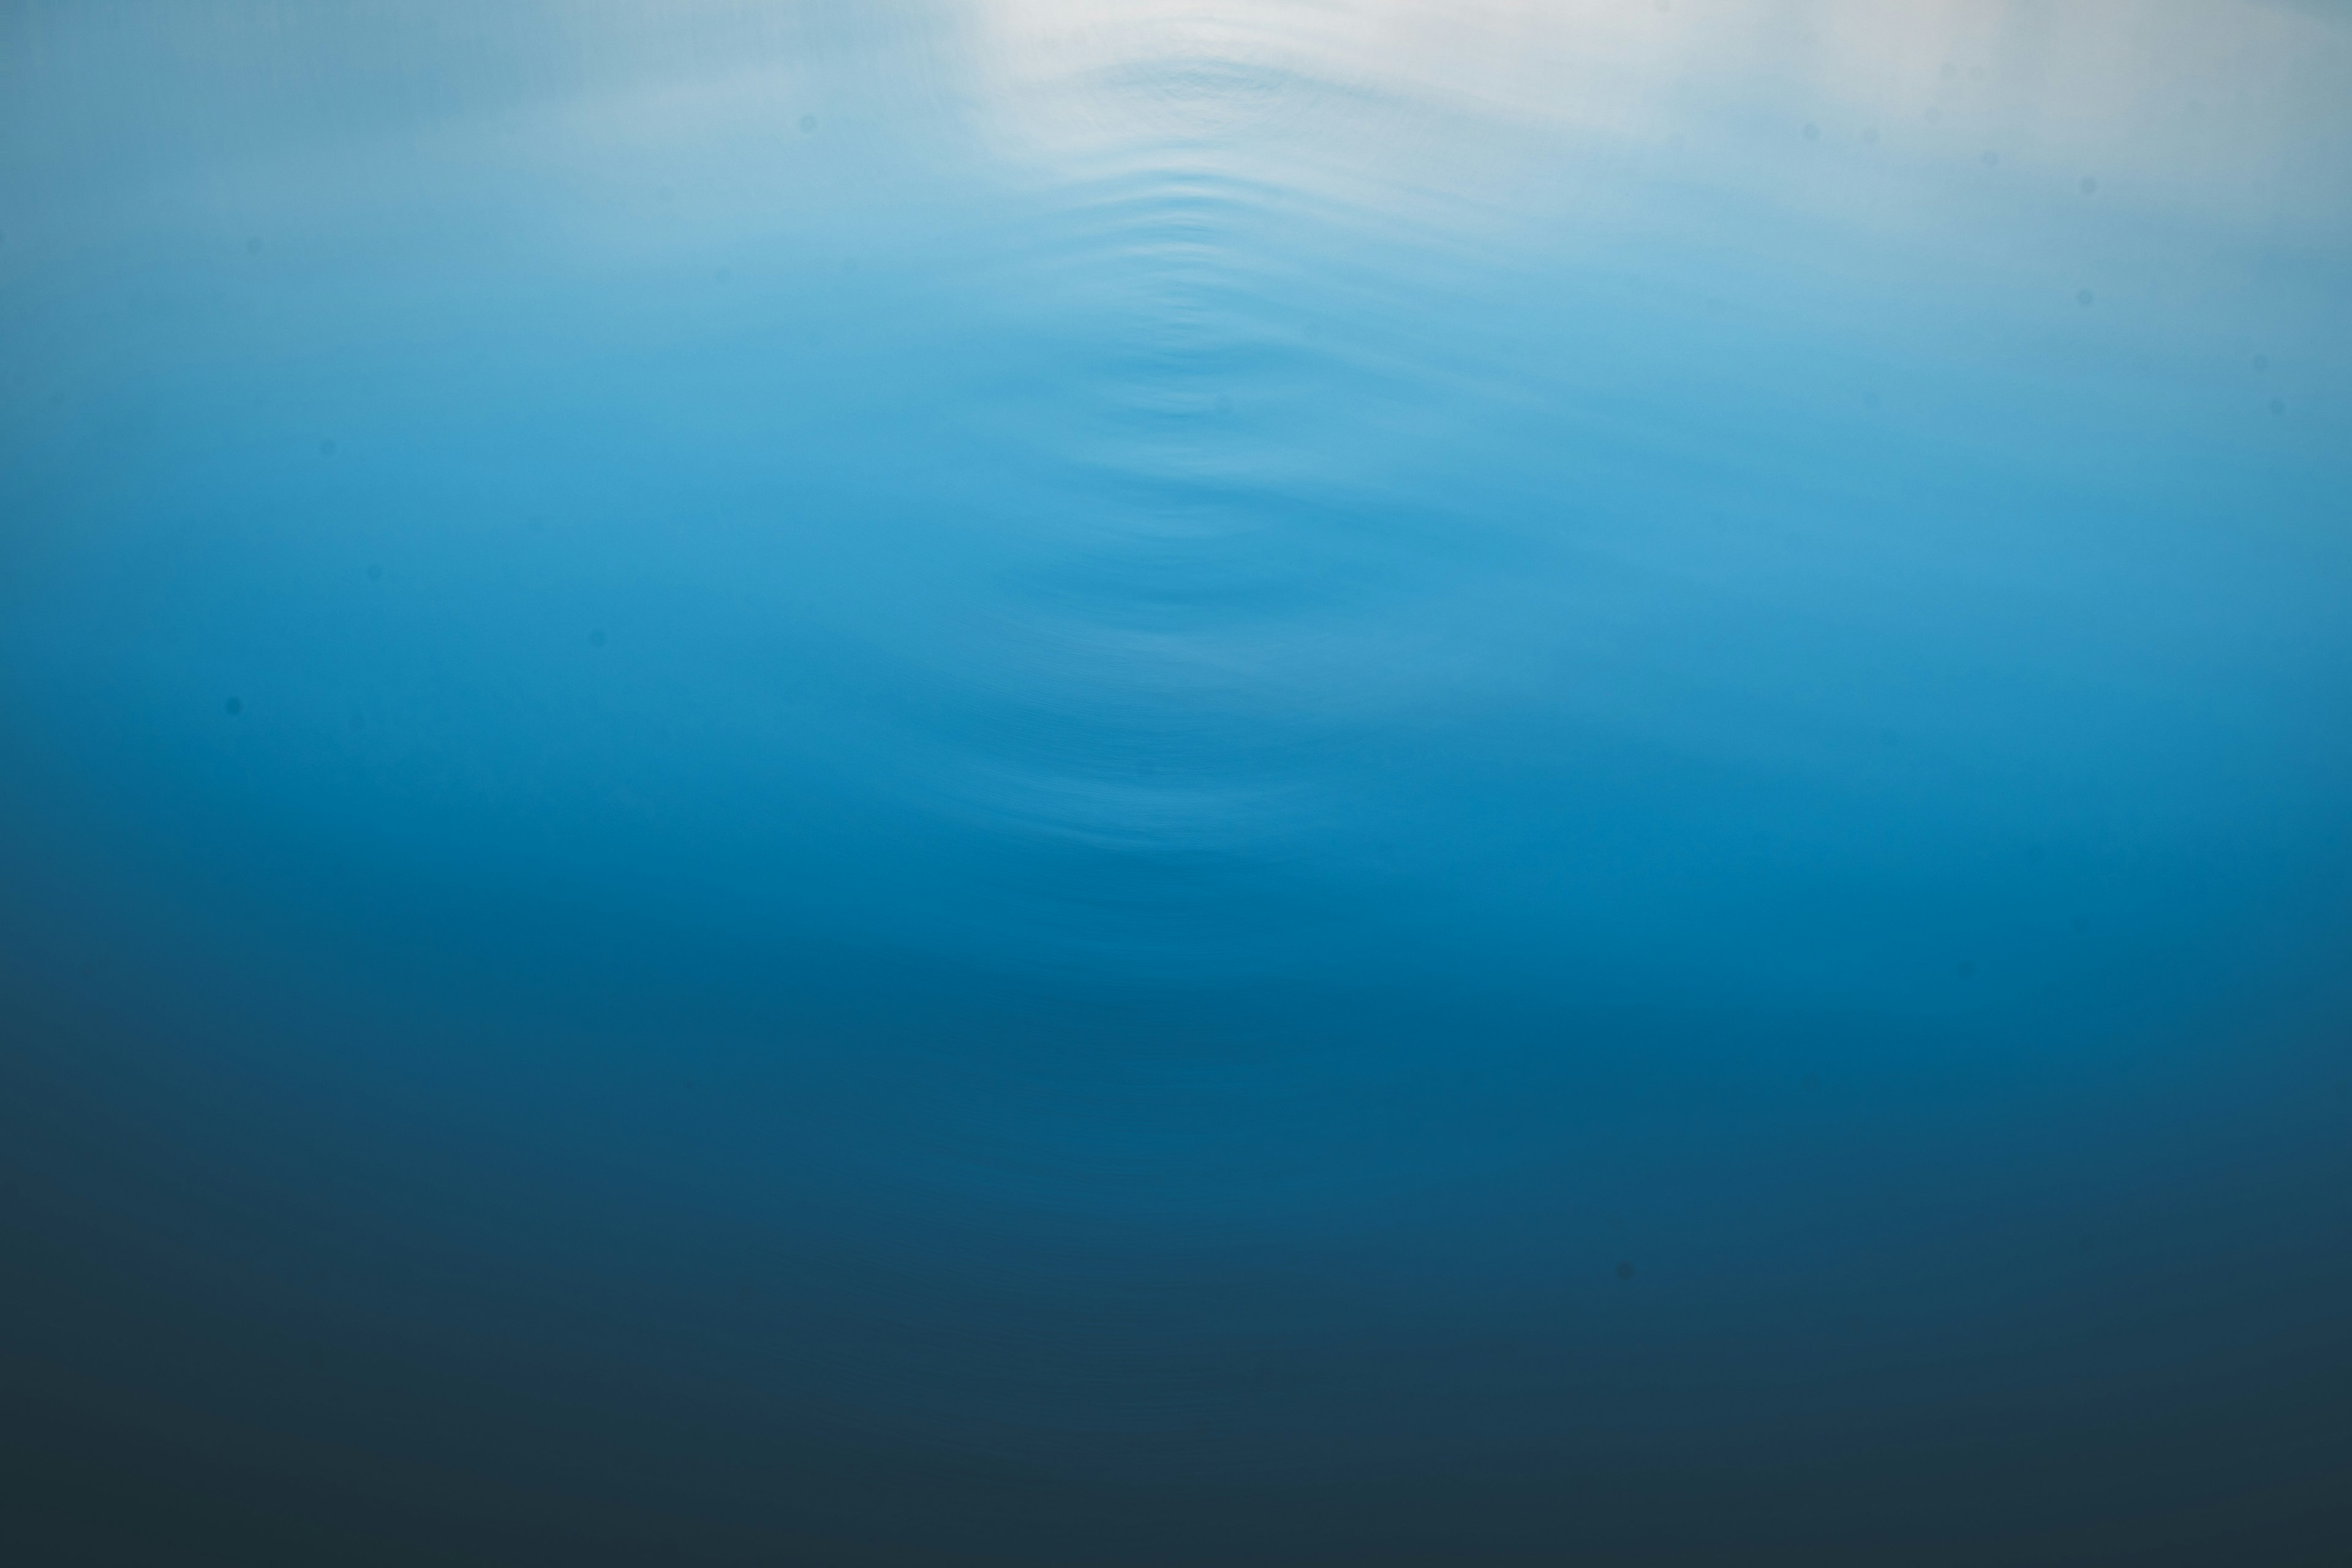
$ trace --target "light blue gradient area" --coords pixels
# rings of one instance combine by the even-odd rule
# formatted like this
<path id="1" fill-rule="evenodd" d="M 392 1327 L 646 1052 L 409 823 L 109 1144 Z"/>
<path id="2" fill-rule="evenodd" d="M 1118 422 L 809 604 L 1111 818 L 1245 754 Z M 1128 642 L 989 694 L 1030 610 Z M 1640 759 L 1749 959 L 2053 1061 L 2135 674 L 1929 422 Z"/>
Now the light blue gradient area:
<path id="1" fill-rule="evenodd" d="M 2325 5 L 13 5 L 0 26 L 0 910 L 17 994 L 82 1030 L 18 1075 L 82 1110 L 30 1160 L 117 1221 L 106 1247 L 235 1321 L 300 1312 L 339 1343 L 411 1347 L 629 1400 L 1076 1470 L 1291 1476 L 1544 1451 L 1654 1456 L 1991 1425 L 2056 1429 L 2305 1363 L 2346 1373 L 2352 1128 L 2352 32 Z"/>

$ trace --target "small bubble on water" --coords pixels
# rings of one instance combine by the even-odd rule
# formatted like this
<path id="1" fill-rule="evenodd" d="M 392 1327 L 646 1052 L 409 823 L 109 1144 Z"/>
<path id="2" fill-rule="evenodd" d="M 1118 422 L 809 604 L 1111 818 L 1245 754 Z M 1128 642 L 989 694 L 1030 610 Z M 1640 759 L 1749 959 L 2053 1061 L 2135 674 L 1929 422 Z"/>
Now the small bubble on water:
<path id="1" fill-rule="evenodd" d="M 2080 179 L 2079 187 L 2084 195 L 2094 195 L 2098 192 L 2100 181 L 2095 176 L 2086 176 Z"/>
<path id="2" fill-rule="evenodd" d="M 817 129 L 818 120 L 814 114 L 803 114 L 798 121 L 798 128 L 804 133 L 814 132 Z"/>
<path id="3" fill-rule="evenodd" d="M 2078 306 L 2087 308 L 2094 304 L 2095 296 L 2093 290 L 2087 288 L 2078 289 L 2075 298 Z"/>
<path id="4" fill-rule="evenodd" d="M 229 697 L 224 704 L 226 713 L 232 718 L 241 715 L 244 706 L 240 698 Z"/>
<path id="5" fill-rule="evenodd" d="M 1634 1267 L 1631 1261 L 1620 1261 L 1615 1265 L 1614 1271 L 1615 1277 L 1621 1281 L 1628 1281 L 1634 1276 Z"/>

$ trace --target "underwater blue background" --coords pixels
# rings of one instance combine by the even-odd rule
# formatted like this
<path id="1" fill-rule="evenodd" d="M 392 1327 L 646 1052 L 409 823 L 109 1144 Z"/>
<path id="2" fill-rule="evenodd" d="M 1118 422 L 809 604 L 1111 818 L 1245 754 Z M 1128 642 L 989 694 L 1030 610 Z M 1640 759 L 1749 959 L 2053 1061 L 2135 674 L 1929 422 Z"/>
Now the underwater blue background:
<path id="1" fill-rule="evenodd" d="M 1711 0 L 825 3 L 25 3 L 0 12 L 0 1555 L 44 1563 L 2330 1563 L 2352 1560 L 2352 19 L 2330 5 Z"/>

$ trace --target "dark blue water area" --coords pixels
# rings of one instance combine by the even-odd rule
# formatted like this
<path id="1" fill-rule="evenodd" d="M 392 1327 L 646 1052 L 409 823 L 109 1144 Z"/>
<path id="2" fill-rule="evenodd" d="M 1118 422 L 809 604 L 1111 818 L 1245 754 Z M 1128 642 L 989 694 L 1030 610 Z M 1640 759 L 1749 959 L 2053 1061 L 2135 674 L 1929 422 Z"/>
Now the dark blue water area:
<path id="1" fill-rule="evenodd" d="M 21 5 L 0 16 L 0 1556 L 43 1563 L 2331 1563 L 2352 1558 L 2352 30 L 2326 5 L 1368 5 L 501 4 Z"/>

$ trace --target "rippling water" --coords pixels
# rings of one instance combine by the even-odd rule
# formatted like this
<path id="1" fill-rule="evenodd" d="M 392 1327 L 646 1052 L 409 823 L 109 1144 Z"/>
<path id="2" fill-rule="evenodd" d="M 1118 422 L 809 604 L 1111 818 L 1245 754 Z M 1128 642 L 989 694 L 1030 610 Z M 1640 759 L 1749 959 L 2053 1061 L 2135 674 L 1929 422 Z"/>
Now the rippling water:
<path id="1" fill-rule="evenodd" d="M 11 1530 L 47 1562 L 1862 1563 L 2335 1562 L 2352 1541 L 2352 18 L 2337 5 L 1147 0 L 912 4 L 210 4 L 15 6 L 0 16 L 0 1161 Z"/>

